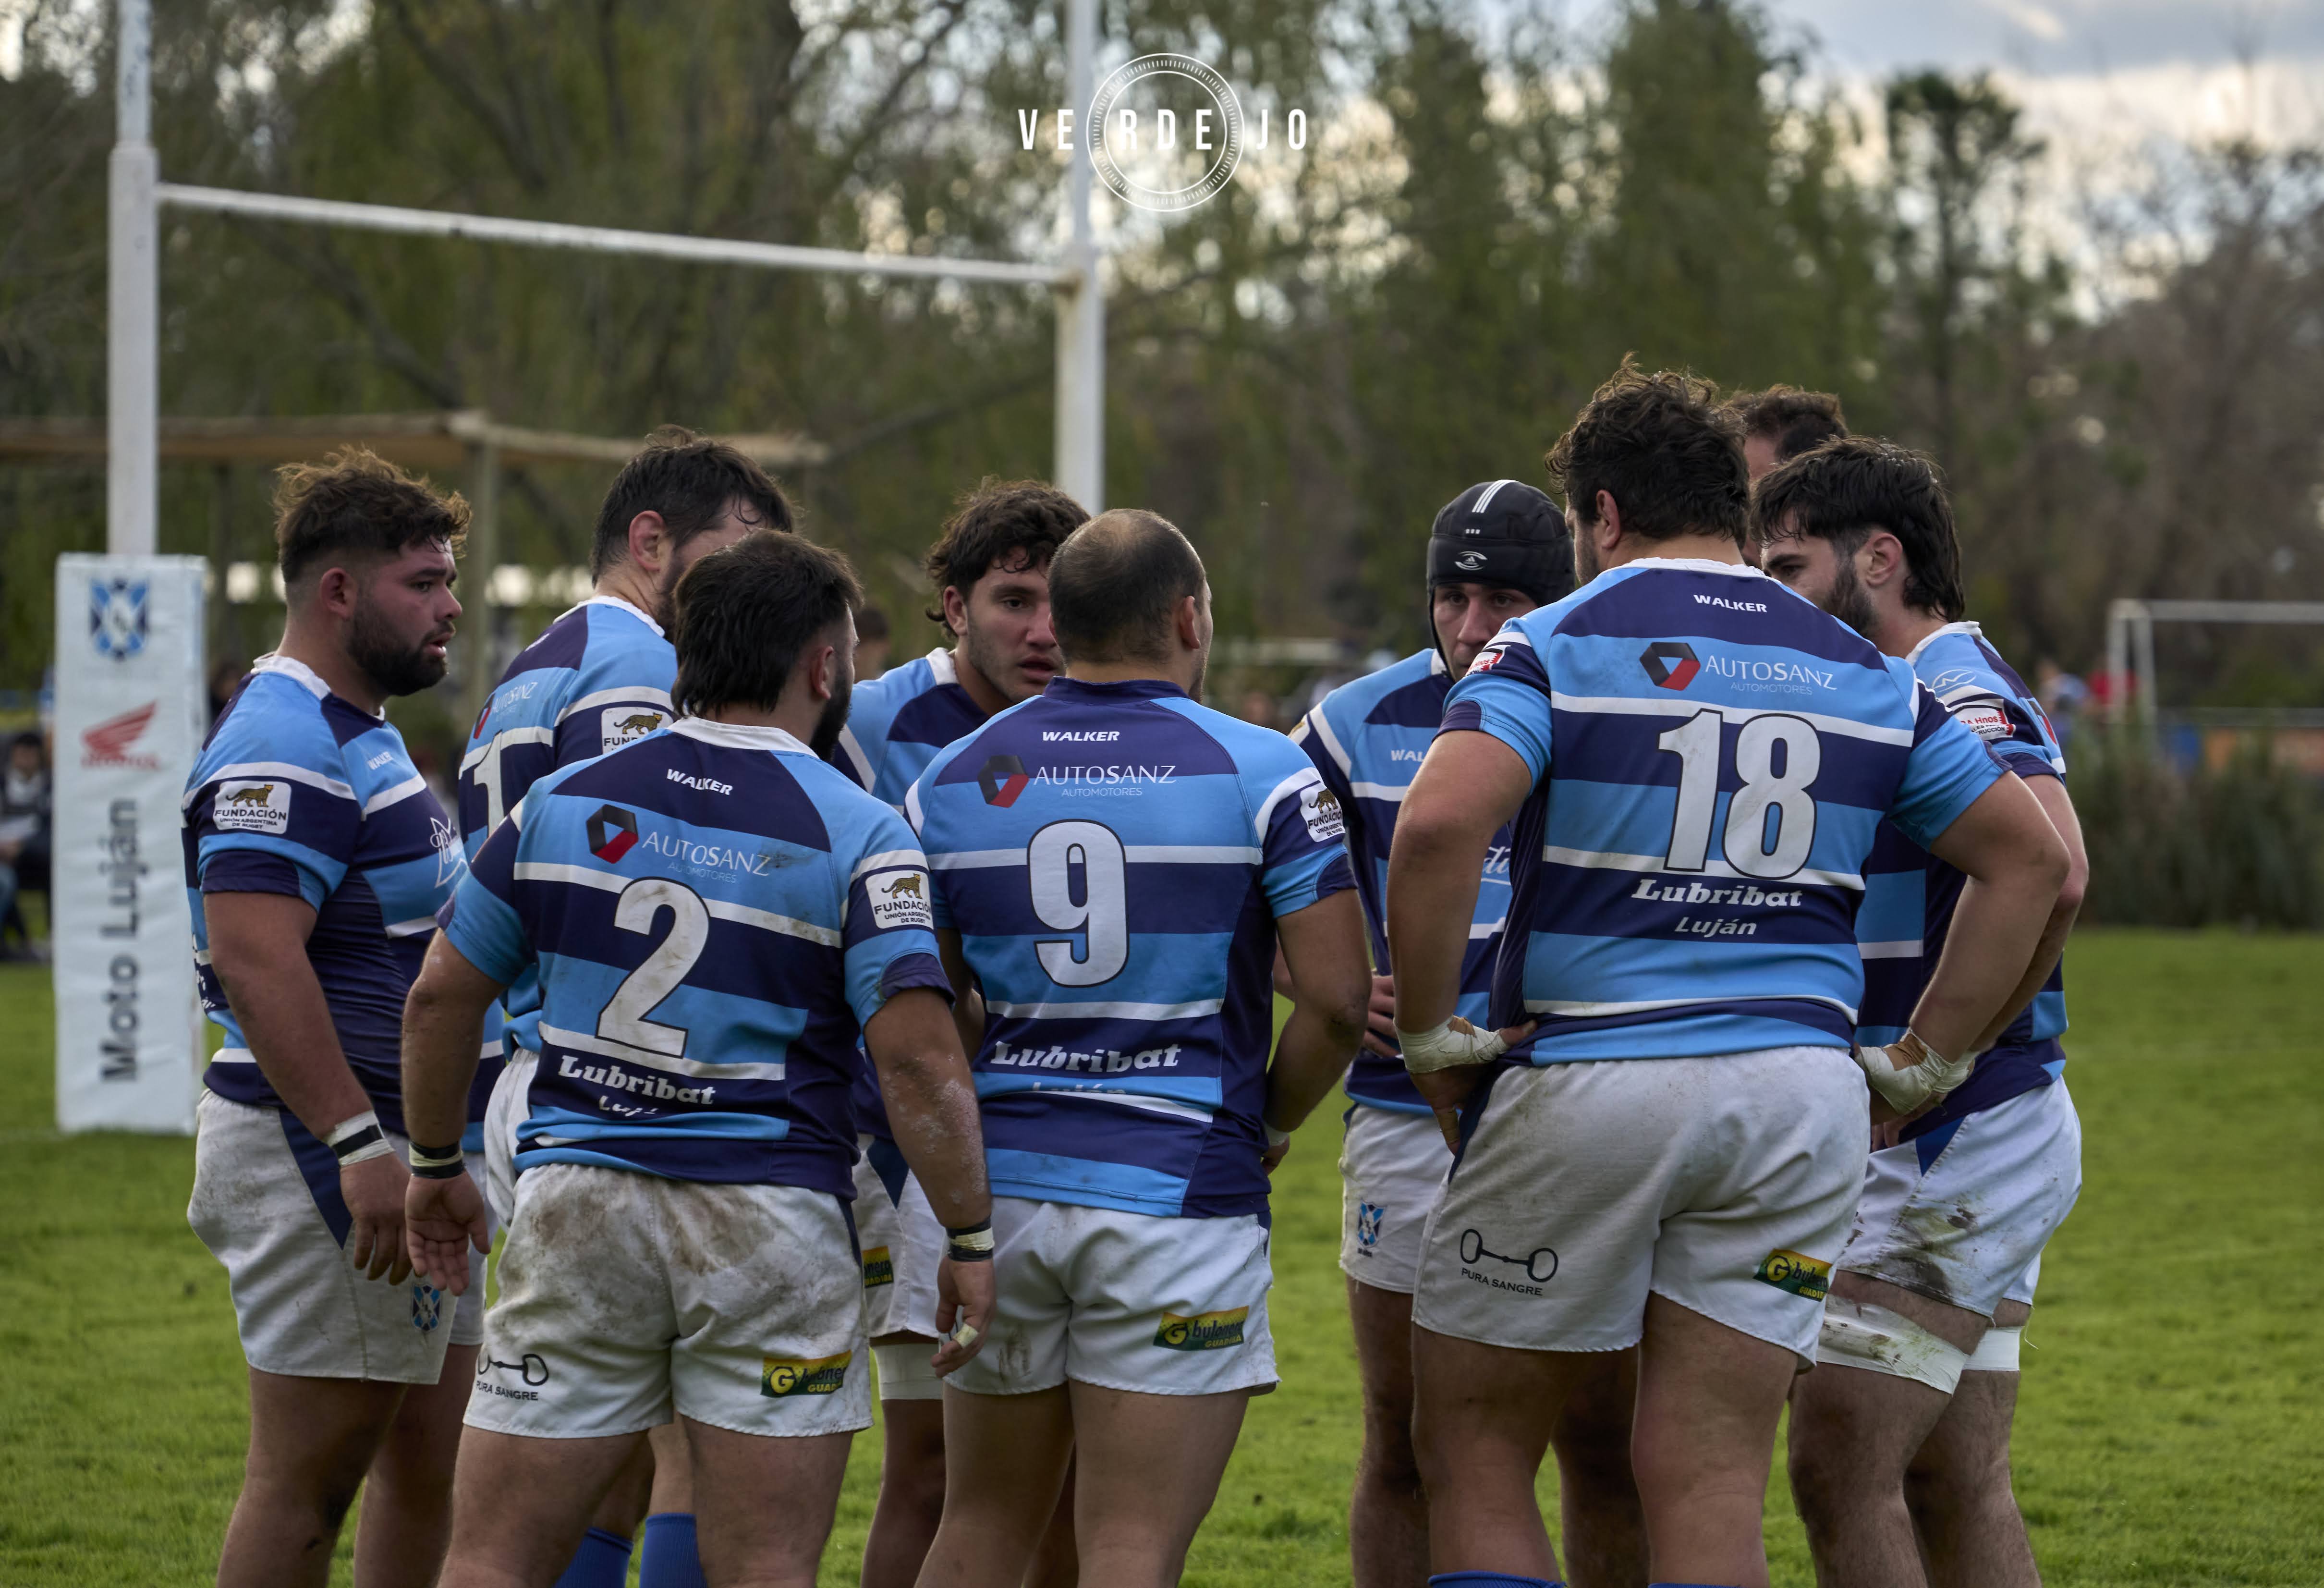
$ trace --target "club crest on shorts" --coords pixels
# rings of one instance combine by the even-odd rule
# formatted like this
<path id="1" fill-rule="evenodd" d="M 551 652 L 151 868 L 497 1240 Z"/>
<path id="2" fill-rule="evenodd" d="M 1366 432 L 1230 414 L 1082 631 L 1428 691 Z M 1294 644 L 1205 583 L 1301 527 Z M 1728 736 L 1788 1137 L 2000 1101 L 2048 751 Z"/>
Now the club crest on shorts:
<path id="1" fill-rule="evenodd" d="M 867 1288 L 890 1285 L 895 1281 L 890 1248 L 884 1245 L 864 1250 L 862 1254 L 862 1283 Z"/>
<path id="2" fill-rule="evenodd" d="M 1795 1251 L 1777 1248 L 1770 1251 L 1755 1270 L 1755 1279 L 1810 1300 L 1822 1301 L 1830 1288 L 1831 1264 Z"/>
<path id="3" fill-rule="evenodd" d="M 1360 1201 L 1357 1214 L 1356 1237 L 1360 1250 L 1368 1255 L 1379 1240 L 1385 1210 L 1383 1206 Z"/>
<path id="4" fill-rule="evenodd" d="M 1244 1343 L 1244 1332 L 1250 1308 L 1245 1306 L 1229 1310 L 1183 1316 L 1165 1312 L 1152 1343 L 1158 1347 L 1178 1351 L 1199 1351 L 1238 1347 Z"/>
<path id="5" fill-rule="evenodd" d="M 852 1351 L 819 1359 L 763 1359 L 760 1394 L 767 1398 L 786 1398 L 800 1395 L 828 1395 L 837 1392 L 844 1385 L 853 1354 Z"/>
<path id="6" fill-rule="evenodd" d="M 413 1283 L 411 1287 L 411 1317 L 414 1326 L 424 1334 L 434 1331 L 441 1323 L 445 1292 L 438 1288 L 423 1283 Z"/>

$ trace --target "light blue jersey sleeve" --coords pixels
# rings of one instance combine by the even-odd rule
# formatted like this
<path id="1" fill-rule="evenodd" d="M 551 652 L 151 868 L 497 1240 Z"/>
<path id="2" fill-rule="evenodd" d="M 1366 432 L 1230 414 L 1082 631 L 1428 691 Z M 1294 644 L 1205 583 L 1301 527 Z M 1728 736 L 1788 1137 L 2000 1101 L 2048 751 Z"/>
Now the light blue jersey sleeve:
<path id="1" fill-rule="evenodd" d="M 1530 638 L 1515 619 L 1495 636 L 1447 697 L 1443 729 L 1485 732 L 1514 750 L 1526 765 L 1533 784 L 1539 785 L 1551 764 L 1553 717 L 1550 683 Z"/>
<path id="2" fill-rule="evenodd" d="M 2007 772 L 1980 737 L 1960 723 L 1914 677 L 1909 662 L 1890 658 L 1889 669 L 1915 700 L 1914 741 L 1889 816 L 1905 836 L 1926 849 L 1989 788 Z"/>
<path id="3" fill-rule="evenodd" d="M 843 933 L 847 997 L 860 1024 L 866 1024 L 899 992 L 918 986 L 938 991 L 949 1002 L 953 992 L 940 963 L 936 939 L 935 888 L 918 838 L 893 810 L 866 797 L 860 802 L 868 817 L 851 838 L 853 855 Z"/>

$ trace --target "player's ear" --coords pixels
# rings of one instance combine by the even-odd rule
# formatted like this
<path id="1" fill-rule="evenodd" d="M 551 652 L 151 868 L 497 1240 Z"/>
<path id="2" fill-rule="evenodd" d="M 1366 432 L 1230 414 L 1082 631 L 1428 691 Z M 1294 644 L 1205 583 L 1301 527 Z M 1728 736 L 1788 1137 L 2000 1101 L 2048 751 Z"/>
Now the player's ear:
<path id="1" fill-rule="evenodd" d="M 1622 531 L 1621 510 L 1609 490 L 1600 489 L 1595 497 L 1596 518 L 1594 522 L 1587 527 L 1600 554 L 1612 551 L 1621 538 Z"/>
<path id="2" fill-rule="evenodd" d="M 661 572 L 669 550 L 669 535 L 666 522 L 658 512 L 650 510 L 635 514 L 627 529 L 627 547 L 632 561 L 649 573 L 658 575 Z"/>
<path id="3" fill-rule="evenodd" d="M 966 595 L 958 586 L 947 584 L 939 593 L 939 600 L 947 628 L 956 637 L 964 636 L 968 626 Z"/>
<path id="4" fill-rule="evenodd" d="M 1907 570 L 1906 558 L 1900 540 L 1889 531 L 1875 528 L 1857 552 L 1858 572 L 1860 580 L 1868 586 L 1877 586 L 1902 580 Z"/>

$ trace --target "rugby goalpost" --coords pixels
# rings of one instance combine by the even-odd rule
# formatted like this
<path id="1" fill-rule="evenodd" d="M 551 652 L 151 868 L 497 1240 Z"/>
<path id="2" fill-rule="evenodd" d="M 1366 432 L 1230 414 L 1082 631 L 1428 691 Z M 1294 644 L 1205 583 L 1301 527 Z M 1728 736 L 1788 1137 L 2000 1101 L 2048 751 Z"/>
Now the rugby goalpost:
<path id="1" fill-rule="evenodd" d="M 1068 237 L 1059 263 L 885 254 L 428 210 L 163 182 L 151 134 L 151 0 L 117 0 L 116 136 L 108 168 L 106 474 L 106 555 L 60 557 L 56 569 L 57 651 L 51 902 L 58 1124 L 65 1131 L 106 1128 L 189 1134 L 205 1045 L 190 959 L 190 906 L 176 882 L 180 788 L 207 726 L 203 559 L 158 556 L 160 209 L 731 267 L 1046 286 L 1056 300 L 1054 480 L 1093 512 L 1102 510 L 1104 303 L 1091 212 L 1093 166 L 1077 148 L 1067 170 Z M 1093 93 L 1097 0 L 1064 0 L 1069 105 L 1085 108 Z M 68 621 L 85 601 L 88 622 Z"/>
<path id="2" fill-rule="evenodd" d="M 2152 738 L 2158 731 L 2160 720 L 2153 628 L 2158 622 L 2324 625 L 2324 603 L 2236 600 L 2145 600 L 2118 597 L 2108 605 L 2107 662 L 2111 686 L 2107 705 L 2107 721 L 2114 727 L 2135 725 Z M 2229 714 L 2253 721 L 2220 722 L 2221 726 L 2313 725 L 2303 719 L 2310 714 L 2293 712 Z"/>

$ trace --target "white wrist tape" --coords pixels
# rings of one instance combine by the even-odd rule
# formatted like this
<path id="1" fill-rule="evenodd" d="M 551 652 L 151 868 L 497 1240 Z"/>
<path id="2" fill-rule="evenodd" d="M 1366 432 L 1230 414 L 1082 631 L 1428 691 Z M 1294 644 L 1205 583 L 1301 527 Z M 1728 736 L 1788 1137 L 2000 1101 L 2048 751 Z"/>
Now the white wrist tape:
<path id="1" fill-rule="evenodd" d="M 1267 1145 L 1270 1149 L 1288 1142 L 1291 1137 L 1290 1131 L 1278 1129 L 1262 1116 L 1261 1121 Z"/>
<path id="2" fill-rule="evenodd" d="M 1486 1063 L 1506 1052 L 1507 1045 L 1496 1030 L 1480 1030 L 1468 1020 L 1456 1015 L 1428 1031 L 1416 1034 L 1397 1028 L 1398 1045 L 1408 1073 L 1424 1074 L 1452 1067 Z"/>
<path id="3" fill-rule="evenodd" d="M 1964 1371 L 2019 1372 L 2023 1325 L 2014 1327 L 1989 1327 L 1963 1364 Z"/>
<path id="4" fill-rule="evenodd" d="M 1909 1113 L 1944 1096 L 1965 1081 L 1977 1061 L 1974 1054 L 1947 1060 L 1909 1029 L 1902 1039 L 1885 1047 L 1856 1048 L 1851 1050 L 1872 1088 L 1897 1111 Z"/>
<path id="5" fill-rule="evenodd" d="M 1845 1366 L 1923 1382 L 1948 1396 L 1954 1392 L 1969 1355 L 1921 1325 L 1886 1307 L 1834 1296 L 1827 1299 L 1817 1351 L 1818 1364 Z"/>
<path id="6" fill-rule="evenodd" d="M 390 1155 L 393 1150 L 374 1111 L 366 1111 L 339 1122 L 323 1140 L 334 1151 L 339 1167 L 343 1168 L 377 1158 Z"/>

